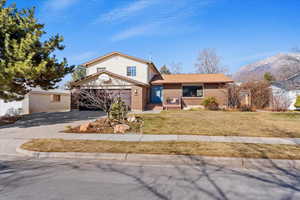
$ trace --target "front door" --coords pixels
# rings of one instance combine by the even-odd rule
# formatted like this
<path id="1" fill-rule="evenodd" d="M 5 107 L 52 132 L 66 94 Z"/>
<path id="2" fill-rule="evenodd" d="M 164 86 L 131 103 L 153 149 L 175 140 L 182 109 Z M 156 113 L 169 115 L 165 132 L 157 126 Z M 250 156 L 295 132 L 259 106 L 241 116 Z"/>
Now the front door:
<path id="1" fill-rule="evenodd" d="M 161 86 L 152 86 L 151 89 L 151 103 L 162 103 L 163 98 L 162 91 L 163 87 Z"/>

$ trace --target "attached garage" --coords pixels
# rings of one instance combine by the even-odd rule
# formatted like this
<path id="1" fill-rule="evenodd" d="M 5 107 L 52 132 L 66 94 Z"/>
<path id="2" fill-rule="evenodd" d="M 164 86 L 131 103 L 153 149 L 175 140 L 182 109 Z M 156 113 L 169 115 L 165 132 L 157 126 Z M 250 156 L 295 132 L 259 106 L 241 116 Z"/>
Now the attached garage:
<path id="1" fill-rule="evenodd" d="M 80 90 L 79 94 L 82 93 L 84 97 L 85 96 L 87 96 L 83 94 L 87 93 L 94 94 L 94 96 L 100 100 L 100 98 L 106 94 L 112 95 L 110 96 L 112 97 L 121 97 L 122 101 L 128 106 L 129 110 L 131 109 L 131 102 L 132 104 L 131 97 L 131 89 L 109 89 L 105 90 L 101 89 L 83 89 L 81 90 Z M 100 110 L 100 108 L 94 105 L 94 101 L 89 98 L 80 98 L 80 96 L 78 100 L 79 102 L 79 110 Z M 106 100 L 104 99 L 102 101 L 103 102 Z"/>
<path id="2" fill-rule="evenodd" d="M 148 91 L 149 85 L 111 72 L 104 70 L 98 73 L 88 76 L 81 80 L 72 83 L 72 100 L 71 98 L 72 105 L 72 109 L 91 110 L 91 109 L 95 110 L 100 109 L 91 106 L 89 102 L 93 102 L 95 99 L 85 100 L 88 98 L 82 98 L 82 94 L 86 91 L 94 91 L 94 93 L 101 93 L 101 91 L 105 91 L 105 93 L 111 93 L 115 97 L 120 96 L 130 110 L 134 110 L 141 111 L 145 108 L 148 101 Z M 88 106 L 83 105 L 88 103 Z"/>

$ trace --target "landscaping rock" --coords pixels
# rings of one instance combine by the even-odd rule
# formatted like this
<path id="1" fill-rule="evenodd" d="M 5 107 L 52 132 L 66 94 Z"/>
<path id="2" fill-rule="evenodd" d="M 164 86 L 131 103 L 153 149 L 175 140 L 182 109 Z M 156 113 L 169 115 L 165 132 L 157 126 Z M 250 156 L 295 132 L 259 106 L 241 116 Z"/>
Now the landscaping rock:
<path id="1" fill-rule="evenodd" d="M 130 122 L 136 122 L 137 120 L 135 116 L 131 116 L 129 117 L 128 117 L 127 121 Z"/>
<path id="2" fill-rule="evenodd" d="M 130 127 L 128 125 L 124 124 L 119 124 L 115 126 L 114 127 L 114 133 L 120 133 L 124 134 L 126 131 L 130 129 Z"/>
<path id="3" fill-rule="evenodd" d="M 86 132 L 91 125 L 90 123 L 86 123 L 86 124 L 81 125 L 79 129 L 80 132 Z"/>

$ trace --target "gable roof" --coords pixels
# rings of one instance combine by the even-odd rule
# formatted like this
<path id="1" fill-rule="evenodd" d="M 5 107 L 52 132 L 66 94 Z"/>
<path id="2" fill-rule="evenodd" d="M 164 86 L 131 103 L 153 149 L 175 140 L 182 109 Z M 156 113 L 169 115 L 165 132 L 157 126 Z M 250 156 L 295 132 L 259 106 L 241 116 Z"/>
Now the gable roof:
<path id="1" fill-rule="evenodd" d="M 232 79 L 227 76 L 223 74 L 169 74 L 171 75 L 166 75 L 156 76 L 152 79 L 151 84 L 157 84 L 176 83 L 222 83 L 230 83 L 234 82 Z"/>
<path id="2" fill-rule="evenodd" d="M 293 75 L 292 76 L 285 80 L 277 81 L 272 82 L 271 85 L 275 86 L 288 91 L 291 90 L 300 90 L 300 73 L 297 73 Z"/>
<path id="3" fill-rule="evenodd" d="M 293 75 L 288 78 L 287 79 L 287 80 L 291 80 L 295 79 L 300 78 L 300 72 L 298 73 L 297 73 Z"/>
<path id="4" fill-rule="evenodd" d="M 138 62 L 142 63 L 147 64 L 153 68 L 157 73 L 160 73 L 152 61 L 144 60 L 146 59 L 141 59 L 136 57 L 130 56 L 129 55 L 118 52 L 112 52 L 100 57 L 99 57 L 87 62 L 82 64 L 83 66 L 88 67 L 93 64 L 103 61 L 110 58 L 114 56 L 121 56 Z"/>
<path id="5" fill-rule="evenodd" d="M 75 81 L 70 84 L 73 86 L 80 86 L 81 83 L 87 80 L 89 80 L 98 76 L 102 74 L 106 74 L 110 76 L 118 79 L 123 80 L 136 85 L 146 86 L 148 87 L 149 85 L 132 79 L 121 75 L 116 74 L 106 70 L 103 70 L 103 71 L 87 76 L 82 79 Z"/>

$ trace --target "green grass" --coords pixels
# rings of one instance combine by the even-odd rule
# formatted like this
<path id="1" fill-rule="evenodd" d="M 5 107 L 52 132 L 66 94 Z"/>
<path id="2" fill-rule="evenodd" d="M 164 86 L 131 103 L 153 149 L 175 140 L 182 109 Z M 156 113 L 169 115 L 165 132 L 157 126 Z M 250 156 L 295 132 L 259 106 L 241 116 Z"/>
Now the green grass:
<path id="1" fill-rule="evenodd" d="M 270 137 L 300 137 L 300 113 L 295 112 L 283 113 L 261 112 L 240 112 L 218 111 L 197 110 L 189 111 L 182 111 L 164 111 L 159 114 L 153 114 L 141 115 L 145 119 L 143 130 L 143 134 L 175 134 L 200 135 L 223 136 L 237 136 Z"/>
<path id="2" fill-rule="evenodd" d="M 259 144 L 233 143 L 211 142 L 173 142 L 169 141 L 153 142 L 131 142 L 103 141 L 81 140 L 44 139 L 34 139 L 22 145 L 21 148 L 32 151 L 47 152 L 75 152 L 98 153 L 124 153 L 147 154 L 158 154 L 181 155 L 198 155 L 207 156 L 230 157 L 258 158 L 275 159 L 300 159 L 300 145 L 281 145 Z"/>

